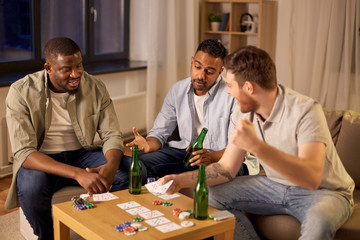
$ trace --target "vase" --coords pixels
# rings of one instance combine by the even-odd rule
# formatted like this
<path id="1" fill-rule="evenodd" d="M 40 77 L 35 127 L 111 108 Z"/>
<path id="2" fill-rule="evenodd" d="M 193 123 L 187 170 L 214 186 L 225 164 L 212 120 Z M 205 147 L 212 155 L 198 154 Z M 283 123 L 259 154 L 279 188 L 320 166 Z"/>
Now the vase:
<path id="1" fill-rule="evenodd" d="M 220 22 L 210 22 L 211 26 L 211 31 L 219 31 Z"/>

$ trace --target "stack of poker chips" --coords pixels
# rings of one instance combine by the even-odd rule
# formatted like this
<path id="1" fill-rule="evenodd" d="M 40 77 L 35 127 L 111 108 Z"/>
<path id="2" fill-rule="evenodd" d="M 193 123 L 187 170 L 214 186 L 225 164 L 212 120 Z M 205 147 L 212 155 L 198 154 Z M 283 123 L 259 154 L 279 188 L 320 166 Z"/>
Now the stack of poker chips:
<path id="1" fill-rule="evenodd" d="M 95 207 L 94 206 L 94 204 L 90 203 L 90 196 L 87 194 L 83 194 L 79 196 L 75 196 L 71 198 L 72 202 L 72 206 L 77 210 L 82 210 Z"/>

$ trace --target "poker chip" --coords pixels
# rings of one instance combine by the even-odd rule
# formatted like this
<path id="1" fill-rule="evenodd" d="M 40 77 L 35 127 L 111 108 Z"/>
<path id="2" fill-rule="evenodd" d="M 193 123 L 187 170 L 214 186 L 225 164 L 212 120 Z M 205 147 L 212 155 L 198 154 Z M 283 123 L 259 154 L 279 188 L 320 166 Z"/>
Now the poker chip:
<path id="1" fill-rule="evenodd" d="M 144 231 L 148 230 L 148 227 L 141 225 L 138 229 L 138 231 Z"/>
<path id="2" fill-rule="evenodd" d="M 179 215 L 179 219 L 184 220 L 184 219 L 188 219 L 190 217 L 190 213 L 188 212 L 180 212 Z"/>
<path id="3" fill-rule="evenodd" d="M 75 196 L 71 198 L 72 204 L 75 208 L 76 205 L 84 205 L 85 203 L 84 199 L 83 199 L 78 196 Z"/>
<path id="4" fill-rule="evenodd" d="M 181 224 L 182 227 L 191 227 L 195 225 L 194 222 L 190 221 L 182 221 Z"/>
<path id="5" fill-rule="evenodd" d="M 163 202 L 163 206 L 171 206 L 173 204 L 170 202 Z"/>
<path id="6" fill-rule="evenodd" d="M 193 214 L 193 210 L 191 210 L 187 209 L 189 210 L 184 210 L 184 212 L 189 212 L 191 216 Z"/>
<path id="7" fill-rule="evenodd" d="M 147 177 L 147 183 L 155 182 L 156 180 L 157 179 L 153 177 L 149 177 L 148 179 Z"/>
<path id="8" fill-rule="evenodd" d="M 135 222 L 140 222 L 144 220 L 142 217 L 136 217 L 132 220 Z"/>
<path id="9" fill-rule="evenodd" d="M 131 226 L 132 227 L 136 228 L 137 231 L 142 225 L 142 224 L 135 222 L 136 223 L 132 223 Z"/>
<path id="10" fill-rule="evenodd" d="M 131 226 L 128 226 L 124 228 L 123 231 L 126 235 L 127 233 L 131 235 L 133 235 L 130 233 L 136 232 L 137 229 L 136 228 Z"/>
<path id="11" fill-rule="evenodd" d="M 82 194 L 81 193 L 80 198 L 84 200 L 85 203 L 90 203 L 90 195 L 88 194 Z"/>
<path id="12" fill-rule="evenodd" d="M 173 215 L 178 217 L 179 215 L 182 211 L 183 210 L 179 208 L 175 208 L 174 210 L 173 208 Z"/>
<path id="13" fill-rule="evenodd" d="M 75 206 L 75 209 L 78 210 L 83 210 L 87 208 L 82 204 L 79 204 Z"/>
<path id="14" fill-rule="evenodd" d="M 122 232 L 124 230 L 124 226 L 121 224 L 116 226 L 115 227 L 115 231 Z"/>
<path id="15" fill-rule="evenodd" d="M 87 209 L 92 208 L 94 208 L 94 204 L 92 203 L 85 203 L 84 205 Z"/>
<path id="16" fill-rule="evenodd" d="M 162 205 L 163 203 L 163 202 L 159 200 L 155 200 L 151 203 L 154 205 Z"/>
<path id="17" fill-rule="evenodd" d="M 132 222 L 128 221 L 124 222 L 123 224 L 125 227 L 130 226 L 131 226 Z"/>
<path id="18" fill-rule="evenodd" d="M 135 232 L 124 232 L 124 234 L 128 236 L 135 235 L 136 234 L 136 230 Z"/>

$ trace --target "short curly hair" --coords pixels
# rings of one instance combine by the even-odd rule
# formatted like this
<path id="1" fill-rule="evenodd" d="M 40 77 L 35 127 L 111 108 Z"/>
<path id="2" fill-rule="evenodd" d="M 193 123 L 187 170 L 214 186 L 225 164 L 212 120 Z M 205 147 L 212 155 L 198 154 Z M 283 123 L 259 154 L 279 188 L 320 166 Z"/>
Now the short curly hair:
<path id="1" fill-rule="evenodd" d="M 208 39 L 203 41 L 199 44 L 199 45 L 195 53 L 195 54 L 200 51 L 204 52 L 215 58 L 221 58 L 222 62 L 228 53 L 227 49 L 224 47 L 220 40 L 214 39 Z"/>
<path id="2" fill-rule="evenodd" d="M 59 55 L 68 56 L 81 51 L 79 47 L 72 39 L 65 37 L 59 37 L 51 39 L 46 43 L 44 50 L 45 60 L 47 61 L 53 59 L 54 59 Z"/>

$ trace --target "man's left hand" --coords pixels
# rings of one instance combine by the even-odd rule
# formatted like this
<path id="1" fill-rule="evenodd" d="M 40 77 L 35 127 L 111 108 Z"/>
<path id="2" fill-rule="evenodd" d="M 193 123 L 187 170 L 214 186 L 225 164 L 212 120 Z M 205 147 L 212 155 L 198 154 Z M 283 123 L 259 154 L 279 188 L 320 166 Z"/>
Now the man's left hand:
<path id="1" fill-rule="evenodd" d="M 188 161 L 192 164 L 190 165 L 193 166 L 203 164 L 208 165 L 213 162 L 211 154 L 207 149 L 202 149 L 195 151 L 192 154 L 195 156 Z"/>
<path id="2" fill-rule="evenodd" d="M 107 190 L 108 191 L 109 191 L 115 178 L 115 176 L 117 168 L 112 166 L 108 163 L 95 168 L 86 168 L 87 173 L 88 172 L 97 173 L 105 179 L 106 183 L 105 185 Z"/>

